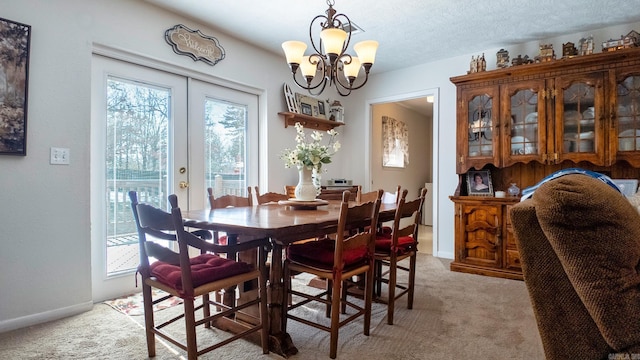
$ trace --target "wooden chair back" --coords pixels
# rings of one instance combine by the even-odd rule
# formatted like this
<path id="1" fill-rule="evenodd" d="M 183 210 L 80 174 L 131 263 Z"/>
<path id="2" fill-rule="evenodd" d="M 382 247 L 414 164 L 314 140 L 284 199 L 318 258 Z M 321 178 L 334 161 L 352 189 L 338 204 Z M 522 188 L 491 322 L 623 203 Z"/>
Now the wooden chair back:
<path id="1" fill-rule="evenodd" d="M 254 190 L 255 188 L 256 201 L 258 205 L 270 203 L 276 203 L 281 200 L 288 200 L 289 196 L 286 194 L 279 193 L 273 192 L 269 192 L 262 194 L 260 193 L 259 188 L 258 186 L 255 186 Z"/>
<path id="2" fill-rule="evenodd" d="M 344 191 L 348 190 L 350 194 L 349 201 L 356 201 L 358 192 L 358 186 L 353 186 L 347 189 L 335 189 L 323 187 L 322 186 L 320 194 L 316 197 L 319 199 L 326 200 L 342 200 Z"/>
<path id="3" fill-rule="evenodd" d="M 234 195 L 224 195 L 216 198 L 213 193 L 213 188 L 209 187 L 207 189 L 210 206 L 211 209 L 230 207 L 236 207 L 253 206 L 253 200 L 251 187 L 247 188 L 248 192 L 246 197 Z"/>
<path id="4" fill-rule="evenodd" d="M 361 186 L 358 186 L 359 191 L 356 200 L 356 202 L 360 203 L 365 202 L 369 202 L 376 201 L 378 198 L 380 194 L 381 189 L 364 193 L 361 190 Z"/>
<path id="5" fill-rule="evenodd" d="M 385 192 L 385 193 L 383 197 L 382 202 L 386 204 L 392 203 L 396 203 L 397 204 L 401 196 L 401 186 L 397 185 L 395 193 Z"/>

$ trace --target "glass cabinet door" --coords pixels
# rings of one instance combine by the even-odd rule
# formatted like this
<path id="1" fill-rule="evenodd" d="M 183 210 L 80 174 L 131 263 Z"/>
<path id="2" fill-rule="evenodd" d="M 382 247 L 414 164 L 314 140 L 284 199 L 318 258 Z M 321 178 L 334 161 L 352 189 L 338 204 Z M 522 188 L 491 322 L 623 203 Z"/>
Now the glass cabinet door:
<path id="1" fill-rule="evenodd" d="M 618 153 L 630 153 L 640 151 L 640 74 L 638 75 L 629 75 L 617 84 L 617 96 L 616 117 L 618 119 L 617 126 L 617 135 Z"/>
<path id="2" fill-rule="evenodd" d="M 596 73 L 573 78 L 568 77 L 557 79 L 555 92 L 556 98 L 555 114 L 556 124 L 555 128 L 556 146 L 556 163 L 569 159 L 575 161 L 589 161 L 597 165 L 604 165 L 604 148 L 603 135 L 598 133 L 604 128 L 600 124 L 603 120 L 603 113 L 604 109 L 603 80 L 602 74 Z"/>
<path id="3" fill-rule="evenodd" d="M 504 165 L 508 166 L 517 162 L 526 162 L 534 160 L 542 161 L 541 154 L 546 153 L 546 116 L 544 98 L 540 95 L 544 92 L 545 80 L 533 80 L 505 85 L 501 100 L 503 105 L 502 118 L 502 126 L 504 133 L 502 142 L 503 148 Z"/>
<path id="4" fill-rule="evenodd" d="M 487 87 L 489 88 L 465 89 L 461 94 L 461 101 L 458 108 L 466 122 L 458 122 L 458 149 L 459 155 L 458 169 L 459 173 L 465 172 L 470 168 L 480 169 L 487 164 L 499 165 L 500 160 L 498 135 L 497 130 L 498 109 L 494 107 L 498 92 L 498 87 Z"/>
<path id="5" fill-rule="evenodd" d="M 493 137 L 493 123 L 492 119 L 493 113 L 493 98 L 487 94 L 474 96 L 468 103 L 468 131 L 469 157 L 488 156 L 492 156 L 494 152 Z"/>

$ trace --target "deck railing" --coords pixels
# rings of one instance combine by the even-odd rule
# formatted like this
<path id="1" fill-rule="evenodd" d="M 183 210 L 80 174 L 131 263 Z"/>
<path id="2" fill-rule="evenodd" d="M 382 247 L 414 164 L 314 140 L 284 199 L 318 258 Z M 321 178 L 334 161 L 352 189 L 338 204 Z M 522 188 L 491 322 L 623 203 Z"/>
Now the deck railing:
<path id="1" fill-rule="evenodd" d="M 108 240 L 124 235 L 135 234 L 136 230 L 130 205 L 130 200 L 128 195 L 129 191 L 137 191 L 139 202 L 149 204 L 164 209 L 168 209 L 167 196 L 170 195 L 165 193 L 166 185 L 166 180 L 143 179 L 141 180 L 125 180 L 107 181 L 108 186 L 106 190 L 106 201 L 108 205 L 108 217 L 107 234 Z M 216 197 L 228 194 L 246 196 L 246 188 L 244 180 L 225 180 L 219 175 L 212 180 L 207 180 L 205 187 L 212 187 Z M 109 243 L 118 243 L 116 240 Z"/>

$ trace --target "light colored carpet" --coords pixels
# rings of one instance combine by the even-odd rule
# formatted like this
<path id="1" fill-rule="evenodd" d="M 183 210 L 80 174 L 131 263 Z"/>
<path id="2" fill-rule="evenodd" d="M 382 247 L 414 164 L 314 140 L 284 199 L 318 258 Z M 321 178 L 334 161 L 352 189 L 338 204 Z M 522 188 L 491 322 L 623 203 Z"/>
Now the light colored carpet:
<path id="1" fill-rule="evenodd" d="M 415 302 L 413 310 L 407 310 L 405 297 L 396 304 L 395 325 L 386 325 L 385 305 L 374 303 L 370 336 L 362 336 L 362 323 L 359 319 L 340 330 L 338 358 L 349 359 L 514 359 L 530 360 L 544 359 L 542 347 L 524 283 L 520 281 L 500 279 L 448 271 L 450 261 L 419 253 Z M 144 329 L 141 325 L 143 316 L 126 316 L 104 304 L 96 304 L 93 310 L 76 316 L 11 332 L 0 334 L 0 359 L 147 359 Z M 288 330 L 300 352 L 290 359 L 328 359 L 328 333 L 291 321 Z M 274 354 L 263 355 L 258 345 L 241 340 L 204 355 L 200 359 L 282 359 Z M 185 353 L 157 342 L 157 359 L 181 359 Z M 156 317 L 164 317 L 182 306 L 156 312 Z M 220 330 L 203 330 L 203 336 L 220 336 Z M 309 312 L 318 311 L 321 318 L 324 307 L 303 309 Z"/>

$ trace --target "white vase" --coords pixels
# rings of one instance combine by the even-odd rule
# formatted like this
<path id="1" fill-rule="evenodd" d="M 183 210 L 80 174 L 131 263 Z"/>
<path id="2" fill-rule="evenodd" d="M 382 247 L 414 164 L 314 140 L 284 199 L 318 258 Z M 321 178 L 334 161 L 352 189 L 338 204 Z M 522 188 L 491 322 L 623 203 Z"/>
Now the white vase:
<path id="1" fill-rule="evenodd" d="M 302 167 L 298 169 L 299 171 L 299 181 L 295 188 L 295 198 L 302 201 L 313 201 L 316 197 L 316 188 L 313 183 L 312 176 L 312 170 L 305 167 Z"/>

